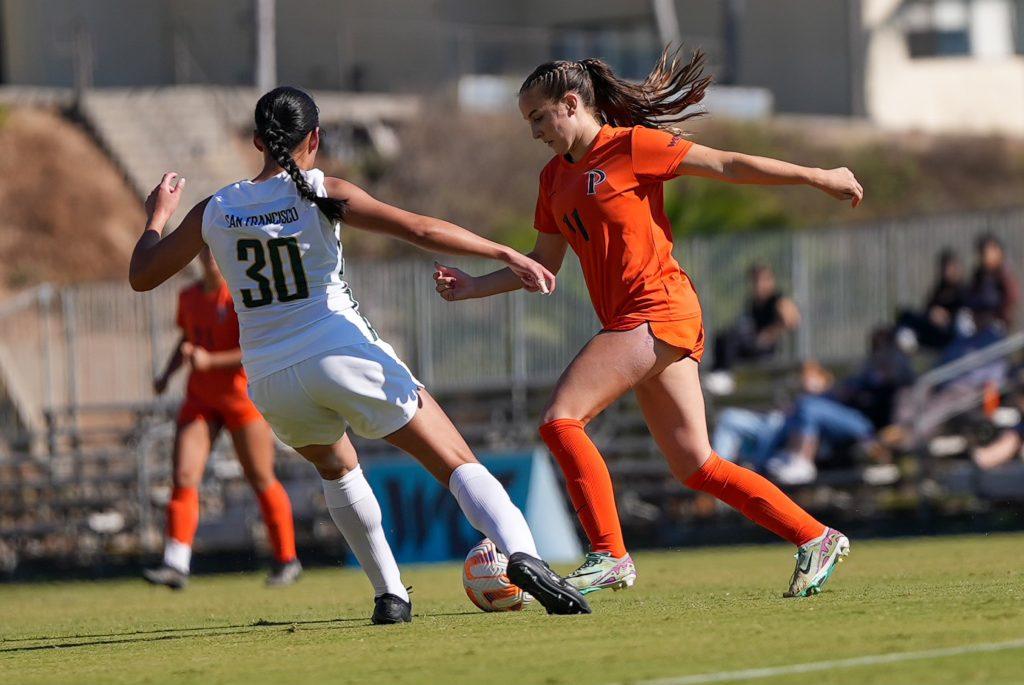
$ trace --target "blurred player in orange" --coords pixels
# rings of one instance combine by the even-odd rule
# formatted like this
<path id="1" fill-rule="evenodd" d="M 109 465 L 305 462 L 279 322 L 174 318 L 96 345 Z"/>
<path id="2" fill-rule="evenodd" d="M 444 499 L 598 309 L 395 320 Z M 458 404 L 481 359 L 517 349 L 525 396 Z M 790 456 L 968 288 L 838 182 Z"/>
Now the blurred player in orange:
<path id="1" fill-rule="evenodd" d="M 698 370 L 705 340 L 700 303 L 690 279 L 672 256 L 672 230 L 663 206 L 663 182 L 684 174 L 737 183 L 772 185 L 806 184 L 858 206 L 864 192 L 850 170 L 807 168 L 775 160 L 712 149 L 689 141 L 680 130 L 663 128 L 696 115 L 691 108 L 700 102 L 711 79 L 702 76 L 703 55 L 698 52 L 684 65 L 667 49 L 648 78 L 640 85 L 619 79 L 600 59 L 549 62 L 537 68 L 520 87 L 519 107 L 533 135 L 556 153 L 542 171 L 535 220 L 537 242 L 530 256 L 557 273 L 569 245 L 577 253 L 602 330 L 589 341 L 562 375 L 543 414 L 540 434 L 561 465 L 572 501 L 591 544 L 591 552 L 569 580 L 584 593 L 632 586 L 637 572 L 624 544 L 611 480 L 603 458 L 584 430 L 586 424 L 626 391 L 634 390 L 651 432 L 677 478 L 691 488 L 711 494 L 798 547 L 797 564 L 786 596 L 804 596 L 818 592 L 850 547 L 846 536 L 821 524 L 760 475 L 719 458 L 710 447 Z M 519 289 L 520 281 L 507 269 L 476 278 L 439 264 L 435 277 L 437 290 L 447 301 L 483 297 Z"/>
<path id="2" fill-rule="evenodd" d="M 257 496 L 274 554 L 274 562 L 266 583 L 271 586 L 289 585 L 298 579 L 302 569 L 296 555 L 291 503 L 285 490 L 274 474 L 274 441 L 271 429 L 248 396 L 246 374 L 241 365 L 242 354 L 239 343 L 239 325 L 228 287 L 208 247 L 200 251 L 203 279 L 180 292 L 177 320 L 182 336 L 163 374 L 153 382 L 157 395 L 164 392 L 171 376 L 185 363 L 191 368 L 184 403 L 179 412 L 173 459 L 173 493 L 167 509 L 167 536 L 162 566 L 143 572 L 149 582 L 180 589 L 187 584 L 193 543 L 199 519 L 199 487 L 208 457 L 221 427 L 228 429 L 245 476 Z"/>

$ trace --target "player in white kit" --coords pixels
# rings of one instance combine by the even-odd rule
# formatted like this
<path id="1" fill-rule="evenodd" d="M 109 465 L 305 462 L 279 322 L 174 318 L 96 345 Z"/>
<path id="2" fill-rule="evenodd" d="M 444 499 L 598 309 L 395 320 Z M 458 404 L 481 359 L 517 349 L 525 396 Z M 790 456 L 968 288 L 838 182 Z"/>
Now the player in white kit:
<path id="1" fill-rule="evenodd" d="M 146 200 L 148 222 L 132 256 L 129 279 L 134 290 L 151 290 L 187 266 L 205 244 L 210 248 L 230 288 L 239 319 L 240 341 L 252 399 L 281 439 L 318 468 L 330 513 L 375 588 L 374 624 L 411 621 L 411 604 L 381 525 L 381 509 L 360 468 L 347 428 L 366 438 L 382 438 L 418 459 L 442 485 L 448 487 L 471 524 L 509 555 L 508 577 L 554 613 L 590 613 L 584 597 L 540 560 L 526 520 L 501 485 L 476 458 L 448 417 L 361 314 L 343 275 L 340 223 L 407 240 L 426 250 L 492 258 L 506 263 L 532 292 L 551 292 L 555 277 L 532 259 L 447 222 L 407 212 L 376 200 L 357 187 L 313 168 L 320 141 L 317 107 L 308 93 L 282 86 L 262 96 L 256 105 L 254 143 L 264 156 L 263 170 L 254 178 L 230 184 L 192 208 L 178 228 L 164 237 L 164 227 L 179 203 L 185 179 L 168 172 Z"/>

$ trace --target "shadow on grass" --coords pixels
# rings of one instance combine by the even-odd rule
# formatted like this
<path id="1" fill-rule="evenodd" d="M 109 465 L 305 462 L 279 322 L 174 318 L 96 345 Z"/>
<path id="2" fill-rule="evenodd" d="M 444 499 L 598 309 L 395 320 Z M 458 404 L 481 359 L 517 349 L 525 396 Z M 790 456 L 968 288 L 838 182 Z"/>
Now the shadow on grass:
<path id="1" fill-rule="evenodd" d="M 351 629 L 372 626 L 368 618 L 315 619 L 296 621 L 273 621 L 262 619 L 242 624 L 177 628 L 161 628 L 111 633 L 24 637 L 7 639 L 0 638 L 0 653 L 9 653 L 133 643 L 140 643 L 203 637 L 244 634 L 278 629 L 284 632 L 296 632 L 303 627 L 319 630 Z M 461 616 L 484 616 L 483 612 L 467 611 L 461 612 L 414 613 L 414 618 L 427 618 Z M 13 646 L 6 646 L 11 643 L 20 643 Z M 27 642 L 44 644 L 22 644 Z"/>

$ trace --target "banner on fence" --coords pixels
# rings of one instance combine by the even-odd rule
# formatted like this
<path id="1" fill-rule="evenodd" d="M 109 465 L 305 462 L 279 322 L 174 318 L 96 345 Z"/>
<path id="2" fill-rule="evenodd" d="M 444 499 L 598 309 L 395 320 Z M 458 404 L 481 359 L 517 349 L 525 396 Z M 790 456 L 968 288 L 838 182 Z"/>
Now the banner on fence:
<path id="1" fill-rule="evenodd" d="M 406 456 L 367 461 L 364 465 L 365 473 L 381 505 L 384 529 L 399 563 L 448 561 L 461 558 L 483 537 L 466 520 L 452 495 L 421 466 Z M 525 452 L 483 455 L 480 460 L 506 488 L 515 504 L 523 511 L 532 530 L 542 557 L 553 562 L 579 560 L 582 552 L 562 489 L 547 454 L 539 449 L 535 452 Z M 348 563 L 358 563 L 349 552 Z"/>

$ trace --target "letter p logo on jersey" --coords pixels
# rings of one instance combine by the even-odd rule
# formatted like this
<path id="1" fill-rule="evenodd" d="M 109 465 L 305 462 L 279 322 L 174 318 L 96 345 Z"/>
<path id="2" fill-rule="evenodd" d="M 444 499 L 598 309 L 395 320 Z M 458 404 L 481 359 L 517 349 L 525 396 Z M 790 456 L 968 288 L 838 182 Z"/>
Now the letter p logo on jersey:
<path id="1" fill-rule="evenodd" d="M 587 178 L 587 196 L 595 195 L 597 186 L 604 182 L 607 177 L 605 172 L 599 169 L 595 169 L 587 172 L 586 176 Z"/>

